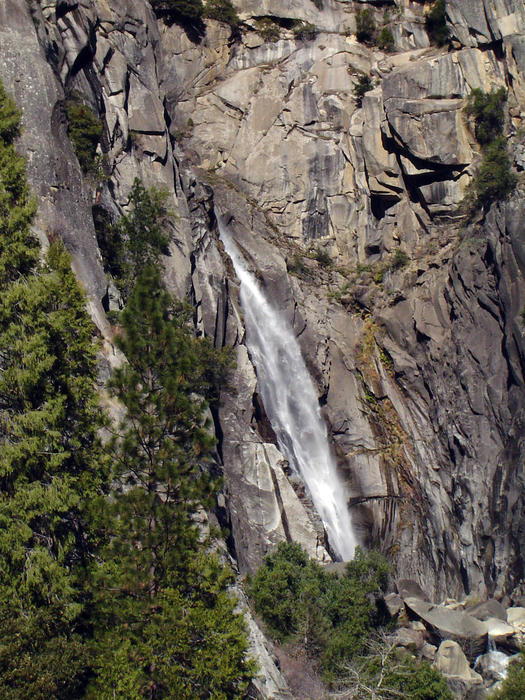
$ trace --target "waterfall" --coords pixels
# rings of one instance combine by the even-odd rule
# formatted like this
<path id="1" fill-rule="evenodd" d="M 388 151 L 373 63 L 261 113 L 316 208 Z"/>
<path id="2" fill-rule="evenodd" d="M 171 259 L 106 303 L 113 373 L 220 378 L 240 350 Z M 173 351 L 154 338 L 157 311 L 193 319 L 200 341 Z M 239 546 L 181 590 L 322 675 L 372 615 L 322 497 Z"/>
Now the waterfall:
<path id="1" fill-rule="evenodd" d="M 293 469 L 300 474 L 310 493 L 314 505 L 324 524 L 331 546 L 343 560 L 352 559 L 355 543 L 345 490 L 337 474 L 336 463 L 329 446 L 325 424 L 321 416 L 316 391 L 303 359 L 292 328 L 267 299 L 253 276 L 248 270 L 244 259 L 231 238 L 224 224 L 219 221 L 219 232 L 226 251 L 231 259 L 240 284 L 240 299 L 244 314 L 248 349 L 257 372 L 259 388 L 265 410 L 277 438 L 279 447 Z"/>

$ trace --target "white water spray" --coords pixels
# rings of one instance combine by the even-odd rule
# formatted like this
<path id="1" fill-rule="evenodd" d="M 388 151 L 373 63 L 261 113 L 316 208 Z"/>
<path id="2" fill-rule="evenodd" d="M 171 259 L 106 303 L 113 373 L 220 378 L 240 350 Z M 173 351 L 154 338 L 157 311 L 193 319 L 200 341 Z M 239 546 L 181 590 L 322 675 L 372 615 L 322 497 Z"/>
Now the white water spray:
<path id="1" fill-rule="evenodd" d="M 301 475 L 309 490 L 315 507 L 325 526 L 331 546 L 343 560 L 352 559 L 355 543 L 347 502 L 345 490 L 337 475 L 336 464 L 328 443 L 326 427 L 320 413 L 317 395 L 301 354 L 299 346 L 291 327 L 271 305 L 262 292 L 254 277 L 247 269 L 243 258 L 223 224 L 219 221 L 220 235 L 240 282 L 240 296 L 246 327 L 248 349 L 257 371 L 259 388 L 266 412 L 276 435 L 279 447 L 293 468 Z"/>

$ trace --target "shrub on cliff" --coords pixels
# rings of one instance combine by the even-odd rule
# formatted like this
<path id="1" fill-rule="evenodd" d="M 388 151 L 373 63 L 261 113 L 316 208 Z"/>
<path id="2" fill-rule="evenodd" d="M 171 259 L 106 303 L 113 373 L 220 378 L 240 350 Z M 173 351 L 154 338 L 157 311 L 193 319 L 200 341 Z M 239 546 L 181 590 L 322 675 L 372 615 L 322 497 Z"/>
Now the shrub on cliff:
<path id="1" fill-rule="evenodd" d="M 82 103 L 78 96 L 74 95 L 64 103 L 68 120 L 68 133 L 83 172 L 94 174 L 97 169 L 96 154 L 97 147 L 102 136 L 103 129 L 101 120 L 97 117 L 89 106 Z"/>
<path id="2" fill-rule="evenodd" d="M 357 103 L 358 107 L 362 107 L 362 100 L 365 94 L 369 91 L 373 89 L 373 85 L 372 81 L 370 77 L 364 74 L 358 76 L 358 81 L 354 86 L 353 93 L 356 98 Z"/>
<path id="3" fill-rule="evenodd" d="M 358 548 L 354 560 L 348 563 L 343 576 L 329 572 L 315 561 L 310 560 L 299 544 L 280 543 L 276 551 L 267 556 L 264 563 L 247 587 L 256 611 L 263 619 L 271 635 L 281 641 L 294 641 L 302 646 L 310 656 L 318 661 L 326 679 L 330 680 L 341 671 L 346 660 L 363 650 L 371 629 L 382 621 L 382 612 L 376 604 L 376 598 L 385 587 L 388 568 L 386 562 L 378 553 L 365 554 Z"/>
<path id="4" fill-rule="evenodd" d="M 227 24 L 234 30 L 238 30 L 241 24 L 241 21 L 234 6 L 230 0 L 207 0 L 204 10 L 203 15 L 206 18 L 213 19 Z"/>
<path id="5" fill-rule="evenodd" d="M 496 201 L 501 201 L 507 198 L 514 190 L 518 180 L 517 176 L 512 170 L 510 157 L 508 153 L 506 139 L 499 137 L 484 148 L 482 162 L 477 173 L 472 182 L 472 187 L 475 197 L 476 206 L 487 206 Z"/>
<path id="6" fill-rule="evenodd" d="M 197 23 L 200 21 L 204 11 L 204 6 L 201 0 L 151 0 L 151 5 L 156 15 L 170 21 L 184 21 L 192 23 Z"/>
<path id="7" fill-rule="evenodd" d="M 442 46 L 446 44 L 449 38 L 450 30 L 446 22 L 446 11 L 445 0 L 436 0 L 425 18 L 425 22 L 426 28 L 430 36 L 431 40 L 439 46 Z"/>
<path id="8" fill-rule="evenodd" d="M 476 138 L 482 147 L 483 158 L 479 168 L 468 188 L 465 199 L 467 207 L 471 212 L 480 207 L 488 207 L 491 203 L 506 199 L 516 187 L 518 179 L 511 166 L 511 162 L 503 132 L 505 119 L 504 106 L 506 99 L 506 90 L 501 87 L 486 94 L 480 89 L 474 89 L 468 97 L 464 113 L 474 118 Z"/>
<path id="9" fill-rule="evenodd" d="M 505 87 L 501 87 L 496 90 L 486 93 L 479 88 L 474 88 L 469 95 L 464 110 L 467 115 L 473 117 L 475 122 L 475 135 L 478 142 L 482 145 L 488 144 L 498 136 L 502 134 L 505 120 L 504 106 L 507 98 Z"/>
<path id="10" fill-rule="evenodd" d="M 116 224 L 112 224 L 107 216 L 101 211 L 96 211 L 95 224 L 97 239 L 102 256 L 105 271 L 112 275 L 124 301 L 128 298 L 137 278 L 145 267 L 150 265 L 159 266 L 162 253 L 168 253 L 169 234 L 165 231 L 167 220 L 171 215 L 167 208 L 167 193 L 154 187 L 146 188 L 140 179 L 136 178 L 130 191 L 130 211 L 124 214 Z"/>
<path id="11" fill-rule="evenodd" d="M 311 40 L 315 38 L 317 34 L 317 30 L 315 26 L 311 23 L 299 20 L 292 30 L 295 38 L 306 41 Z"/>
<path id="12" fill-rule="evenodd" d="M 366 43 L 372 43 L 374 39 L 376 27 L 374 17 L 372 11 L 368 8 L 356 11 L 356 36 L 359 42 Z"/>
<path id="13" fill-rule="evenodd" d="M 389 27 L 383 27 L 379 35 L 377 40 L 377 44 L 380 49 L 388 52 L 394 49 L 394 38 L 392 32 Z"/>

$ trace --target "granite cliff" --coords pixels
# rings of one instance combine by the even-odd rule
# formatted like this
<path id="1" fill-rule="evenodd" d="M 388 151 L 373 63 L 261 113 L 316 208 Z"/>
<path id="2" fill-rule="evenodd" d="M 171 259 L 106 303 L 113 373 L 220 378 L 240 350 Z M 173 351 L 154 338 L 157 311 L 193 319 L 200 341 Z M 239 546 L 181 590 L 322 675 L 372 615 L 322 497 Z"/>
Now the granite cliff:
<path id="1" fill-rule="evenodd" d="M 231 529 L 230 550 L 242 574 L 254 569 L 272 546 L 285 537 L 301 542 L 313 557 L 330 559 L 322 525 L 301 482 L 287 467 L 267 420 L 247 348 L 236 278 L 217 235 L 216 216 L 223 217 L 268 294 L 292 323 L 316 386 L 350 496 L 349 505 L 358 539 L 383 550 L 403 578 L 415 578 L 430 597 L 510 596 L 524 576 L 521 549 L 525 546 L 524 455 L 525 404 L 523 323 L 525 256 L 523 184 L 525 148 L 525 9 L 519 0 L 446 0 L 451 43 L 439 49 L 426 32 L 424 2 L 325 0 L 234 0 L 242 28 L 234 33 L 227 24 L 208 19 L 200 36 L 157 18 L 146 0 L 5 0 L 0 6 L 0 75 L 23 109 L 22 149 L 27 155 L 30 180 L 40 203 L 37 231 L 44 246 L 52 234 L 62 236 L 90 301 L 90 311 L 103 338 L 106 364 L 118 362 L 106 313 L 119 305 L 118 292 L 104 271 L 94 224 L 104 216 L 114 220 L 126 209 L 134 177 L 167 190 L 173 212 L 170 251 L 165 261 L 167 283 L 178 296 L 192 297 L 197 331 L 236 349 L 237 363 L 230 392 L 214 416 L 225 486 L 217 516 Z M 480 159 L 480 148 L 463 107 L 472 88 L 488 91 L 502 85 L 507 91 L 505 135 L 520 182 L 511 198 L 467 220 L 459 206 Z M 65 99 L 75 91 L 103 122 L 104 178 L 83 175 L 67 134 Z M 391 33 L 393 45 L 388 52 L 356 41 L 356 12 L 365 6 Z M 363 74 L 372 82 L 360 103 L 354 89 Z M 275 669 L 267 671 L 267 692 L 283 683 Z"/>

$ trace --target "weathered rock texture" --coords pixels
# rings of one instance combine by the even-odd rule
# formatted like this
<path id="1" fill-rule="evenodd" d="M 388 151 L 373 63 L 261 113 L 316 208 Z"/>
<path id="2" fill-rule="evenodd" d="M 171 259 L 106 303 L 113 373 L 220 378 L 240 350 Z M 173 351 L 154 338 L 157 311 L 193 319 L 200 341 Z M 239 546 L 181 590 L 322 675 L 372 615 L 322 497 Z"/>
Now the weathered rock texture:
<path id="1" fill-rule="evenodd" d="M 479 149 L 463 110 L 465 96 L 474 88 L 508 88 L 506 131 L 517 168 L 524 168 L 525 10 L 520 0 L 447 0 L 452 40 L 451 49 L 432 47 L 424 27 L 424 4 L 407 0 L 369 4 L 380 28 L 385 21 L 392 30 L 396 48 L 389 54 L 355 41 L 355 12 L 362 2 L 324 0 L 322 11 L 310 0 L 233 0 L 243 23 L 241 37 L 232 37 L 229 26 L 210 20 L 198 43 L 177 23 L 170 26 L 156 20 L 147 0 L 5 0 L 0 6 L 0 75 L 24 110 L 21 149 L 27 152 L 30 178 L 41 203 L 38 230 L 42 240 L 57 233 L 64 238 L 111 357 L 111 328 L 103 314 L 115 301 L 114 287 L 104 274 L 91 214 L 94 204 L 115 219 L 126 208 L 134 177 L 168 190 L 173 211 L 170 255 L 165 261 L 167 284 L 180 296 L 190 294 L 196 306 L 197 327 L 217 342 L 236 345 L 235 393 L 226 396 L 215 418 L 226 481 L 223 518 L 232 528 L 231 546 L 242 572 L 253 569 L 281 538 L 296 539 L 321 560 L 328 557 L 323 531 L 299 478 L 289 474 L 259 400 L 257 378 L 246 349 L 236 280 L 217 236 L 214 209 L 230 220 L 233 233 L 274 302 L 293 323 L 319 391 L 341 470 L 348 484 L 356 532 L 364 543 L 381 547 L 405 576 L 415 577 L 432 596 L 510 593 L 524 575 L 520 548 L 525 546 L 523 328 L 520 313 L 525 300 L 522 190 L 472 224 L 465 224 L 457 207 L 479 161 Z M 104 121 L 102 148 L 110 179 L 99 182 L 83 177 L 68 139 L 63 100 L 76 89 Z M 353 89 L 360 74 L 370 75 L 374 85 L 358 106 Z M 292 20 L 306 20 L 318 28 L 314 39 L 297 38 Z M 273 43 L 258 32 L 262 16 L 273 21 L 281 36 Z"/>

